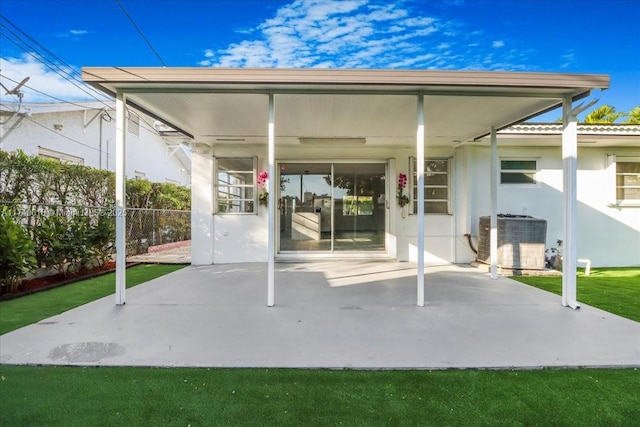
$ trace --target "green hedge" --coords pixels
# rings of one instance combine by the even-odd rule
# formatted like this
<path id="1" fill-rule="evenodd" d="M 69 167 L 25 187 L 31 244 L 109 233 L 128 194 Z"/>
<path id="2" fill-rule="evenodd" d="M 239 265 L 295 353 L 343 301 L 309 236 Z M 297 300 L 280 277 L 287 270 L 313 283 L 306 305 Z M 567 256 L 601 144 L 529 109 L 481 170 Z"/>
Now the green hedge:
<path id="1" fill-rule="evenodd" d="M 17 282 L 36 267 L 57 268 L 60 273 L 97 267 L 107 261 L 114 252 L 115 228 L 115 176 L 112 172 L 83 166 L 63 163 L 35 156 L 28 156 L 21 151 L 13 152 L 0 151 L 0 206 L 4 206 L 2 212 L 2 230 L 0 252 L 1 285 L 15 288 Z M 184 210 L 190 210 L 190 189 L 171 183 L 152 183 L 146 180 L 127 180 L 127 207 L 134 208 Z M 180 224 L 181 235 L 185 234 L 185 224 Z M 14 265 L 10 273 L 4 274 L 9 265 Z M 164 227 L 167 220 L 163 219 L 157 226 Z"/>

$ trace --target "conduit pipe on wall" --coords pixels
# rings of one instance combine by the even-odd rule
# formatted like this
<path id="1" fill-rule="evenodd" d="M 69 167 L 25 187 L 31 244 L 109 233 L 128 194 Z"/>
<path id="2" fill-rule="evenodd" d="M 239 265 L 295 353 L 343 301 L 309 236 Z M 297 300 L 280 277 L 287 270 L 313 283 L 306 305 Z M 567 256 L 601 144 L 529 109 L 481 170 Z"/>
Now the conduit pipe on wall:
<path id="1" fill-rule="evenodd" d="M 478 253 L 477 249 L 474 246 L 472 241 L 472 237 L 470 233 L 464 234 L 465 237 L 467 237 L 469 246 L 472 251 L 477 255 Z"/>

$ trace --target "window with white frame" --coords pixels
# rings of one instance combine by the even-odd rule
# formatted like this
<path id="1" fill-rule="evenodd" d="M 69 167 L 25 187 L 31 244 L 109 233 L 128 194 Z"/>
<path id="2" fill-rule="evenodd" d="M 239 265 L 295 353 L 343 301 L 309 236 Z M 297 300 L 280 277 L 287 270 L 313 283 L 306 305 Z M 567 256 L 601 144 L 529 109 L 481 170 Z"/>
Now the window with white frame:
<path id="1" fill-rule="evenodd" d="M 431 159 L 425 159 L 424 192 L 424 212 L 427 214 L 451 214 L 451 180 L 450 167 L 451 163 L 449 158 L 433 158 Z M 417 200 L 418 196 L 417 185 L 417 166 L 416 159 L 412 158 L 411 163 L 412 175 L 411 192 L 412 212 L 417 214 Z"/>
<path id="2" fill-rule="evenodd" d="M 636 158 L 626 157 L 617 157 L 616 162 L 616 198 L 618 203 L 640 203 L 640 157 Z"/>
<path id="3" fill-rule="evenodd" d="M 500 184 L 508 184 L 506 185 L 514 184 L 519 185 L 536 184 L 537 182 L 536 178 L 537 168 L 537 159 L 501 159 L 500 164 Z"/>
<path id="4" fill-rule="evenodd" d="M 62 163 L 67 163 L 80 165 L 84 165 L 84 159 L 80 157 L 56 151 L 41 147 L 38 147 L 38 156 L 41 157 L 51 159 L 58 161 Z"/>
<path id="5" fill-rule="evenodd" d="M 216 213 L 226 213 L 243 214 L 255 212 L 256 178 L 256 174 L 257 158 L 215 158 L 215 209 Z"/>

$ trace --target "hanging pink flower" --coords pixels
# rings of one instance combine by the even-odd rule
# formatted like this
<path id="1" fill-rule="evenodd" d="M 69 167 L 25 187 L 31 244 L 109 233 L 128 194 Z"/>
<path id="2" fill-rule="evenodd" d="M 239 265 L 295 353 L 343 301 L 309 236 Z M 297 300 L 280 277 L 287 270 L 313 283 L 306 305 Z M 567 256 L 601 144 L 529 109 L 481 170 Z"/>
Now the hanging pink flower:
<path id="1" fill-rule="evenodd" d="M 403 189 L 406 187 L 407 183 L 407 175 L 403 173 L 400 173 L 398 179 L 398 187 L 399 189 Z"/>
<path id="2" fill-rule="evenodd" d="M 264 185 L 266 182 L 268 178 L 268 174 L 266 171 L 262 171 L 258 174 L 258 178 L 257 181 L 258 185 Z"/>
<path id="3" fill-rule="evenodd" d="M 269 176 L 266 171 L 262 171 L 258 174 L 257 181 L 258 185 L 261 187 L 261 191 L 258 195 L 259 201 L 261 205 L 268 206 L 269 194 L 265 186 Z"/>
<path id="4" fill-rule="evenodd" d="M 407 183 L 407 175 L 403 173 L 400 173 L 398 177 L 397 197 L 398 203 L 399 206 L 403 207 L 408 204 L 411 200 L 407 197 L 409 196 L 404 195 L 403 190 L 406 187 Z"/>

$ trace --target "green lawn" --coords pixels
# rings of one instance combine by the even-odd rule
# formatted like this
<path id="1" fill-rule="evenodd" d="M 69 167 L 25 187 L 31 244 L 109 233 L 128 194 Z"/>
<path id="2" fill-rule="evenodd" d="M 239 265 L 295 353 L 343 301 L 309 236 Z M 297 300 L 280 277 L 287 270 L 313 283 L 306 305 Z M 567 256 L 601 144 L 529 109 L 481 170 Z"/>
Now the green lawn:
<path id="1" fill-rule="evenodd" d="M 457 370 L 443 371 L 351 371 L 270 369 L 107 368 L 35 367 L 0 366 L 1 425 L 130 426 L 170 425 L 187 426 L 217 425 L 222 426 L 415 426 L 419 425 L 488 426 L 536 425 L 545 426 L 634 426 L 640 418 L 640 372 L 636 369 L 618 370 L 554 370 L 520 371 Z"/>
<path id="2" fill-rule="evenodd" d="M 77 282 L 72 284 L 7 301 L 0 302 L 0 335 L 47 318 L 111 294 L 115 293 L 115 272 L 102 276 Z M 131 287 L 177 270 L 184 267 L 183 265 L 163 265 L 147 264 L 129 268 L 126 272 L 127 280 L 127 287 Z"/>
<path id="3" fill-rule="evenodd" d="M 640 268 L 601 268 L 591 269 L 590 276 L 584 276 L 583 269 L 578 273 L 577 284 L 577 297 L 578 301 L 635 321 L 640 322 Z M 562 277 L 557 277 L 518 276 L 513 279 L 541 289 L 561 295 L 562 291 Z"/>

